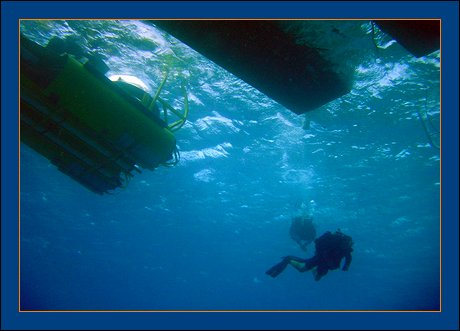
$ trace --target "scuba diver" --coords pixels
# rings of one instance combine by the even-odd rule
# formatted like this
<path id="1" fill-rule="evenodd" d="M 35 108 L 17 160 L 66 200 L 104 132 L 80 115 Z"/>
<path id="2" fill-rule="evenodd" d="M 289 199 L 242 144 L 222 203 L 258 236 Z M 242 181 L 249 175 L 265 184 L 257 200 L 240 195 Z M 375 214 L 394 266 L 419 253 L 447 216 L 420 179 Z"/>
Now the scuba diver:
<path id="1" fill-rule="evenodd" d="M 307 246 L 316 238 L 316 231 L 315 227 L 313 223 L 313 219 L 307 216 L 297 216 L 293 218 L 290 228 L 289 233 L 292 239 L 297 242 L 302 250 L 305 251 L 307 250 Z"/>
<path id="2" fill-rule="evenodd" d="M 290 236 L 300 247 L 303 251 L 307 251 L 307 247 L 316 237 L 316 229 L 313 223 L 313 211 L 315 202 L 312 199 L 308 205 L 302 202 L 299 212 L 300 215 L 293 217 L 291 225 L 289 231 Z"/>
<path id="3" fill-rule="evenodd" d="M 314 278 L 317 282 L 331 270 L 339 268 L 342 259 L 345 258 L 345 261 L 342 270 L 347 272 L 352 260 L 351 252 L 353 251 L 353 242 L 351 237 L 342 233 L 339 229 L 334 233 L 328 231 L 315 240 L 315 254 L 312 258 L 304 259 L 293 256 L 287 256 L 283 258 L 283 260 L 266 271 L 266 274 L 274 278 L 278 276 L 290 264 L 300 272 L 308 271 L 313 269 Z"/>

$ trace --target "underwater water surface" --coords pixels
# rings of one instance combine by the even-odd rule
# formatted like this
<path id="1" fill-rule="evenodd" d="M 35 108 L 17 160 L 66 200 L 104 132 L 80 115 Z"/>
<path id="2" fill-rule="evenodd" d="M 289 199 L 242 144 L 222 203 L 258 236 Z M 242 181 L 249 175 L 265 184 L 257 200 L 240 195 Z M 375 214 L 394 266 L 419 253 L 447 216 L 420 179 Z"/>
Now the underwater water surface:
<path id="1" fill-rule="evenodd" d="M 131 179 L 126 187 L 102 196 L 92 193 L 60 172 L 46 159 L 24 144 L 20 146 L 20 277 L 21 310 L 438 310 L 440 302 L 440 152 L 435 146 L 439 136 L 427 137 L 420 119 L 421 113 L 439 133 L 440 120 L 440 52 L 416 59 L 388 36 L 379 31 L 373 35 L 370 21 L 316 21 L 300 28 L 298 36 L 310 36 L 308 41 L 328 50 L 327 56 L 352 80 L 352 92 L 304 115 L 296 115 L 154 26 L 140 21 L 44 21 L 22 20 L 21 33 L 43 46 L 54 36 L 73 38 L 88 51 L 102 54 L 112 74 L 134 75 L 147 83 L 153 94 L 167 69 L 171 71 L 163 96 L 177 108 L 182 108 L 181 82 L 186 82 L 190 105 L 189 121 L 175 134 L 181 157 L 177 166 L 145 170 Z M 310 273 L 299 273 L 291 267 L 274 280 L 264 272 L 284 255 L 313 256 L 313 245 L 304 253 L 289 236 L 289 226 L 301 203 L 312 199 L 315 203 L 314 218 L 318 234 L 339 229 L 354 239 L 353 261 L 348 272 L 332 271 L 317 283 Z"/>

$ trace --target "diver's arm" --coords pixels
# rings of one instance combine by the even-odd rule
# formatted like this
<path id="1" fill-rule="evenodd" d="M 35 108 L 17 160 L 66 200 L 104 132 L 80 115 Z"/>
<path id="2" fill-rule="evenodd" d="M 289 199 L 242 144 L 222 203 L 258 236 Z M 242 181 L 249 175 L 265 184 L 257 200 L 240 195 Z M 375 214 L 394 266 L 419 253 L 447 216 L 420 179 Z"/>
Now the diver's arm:
<path id="1" fill-rule="evenodd" d="M 345 262 L 342 269 L 343 271 L 347 271 L 348 270 L 352 260 L 351 252 L 349 252 L 345 257 Z"/>

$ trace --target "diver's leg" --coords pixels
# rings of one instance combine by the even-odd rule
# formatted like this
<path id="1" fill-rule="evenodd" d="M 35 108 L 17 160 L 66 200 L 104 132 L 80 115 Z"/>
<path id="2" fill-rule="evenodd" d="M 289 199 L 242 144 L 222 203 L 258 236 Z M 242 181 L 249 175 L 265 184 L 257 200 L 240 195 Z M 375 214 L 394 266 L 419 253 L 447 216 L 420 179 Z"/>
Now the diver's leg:
<path id="1" fill-rule="evenodd" d="M 296 265 L 295 265 L 291 263 L 295 268 L 302 272 L 308 271 L 318 265 L 318 260 L 316 256 L 313 257 L 309 259 L 303 259 L 302 258 L 301 263 L 296 263 Z"/>
<path id="2" fill-rule="evenodd" d="M 274 278 L 278 276 L 281 272 L 283 272 L 289 263 L 290 260 L 289 257 L 285 257 L 282 261 L 275 265 L 265 272 L 268 275 Z"/>
<path id="3" fill-rule="evenodd" d="M 290 259 L 289 264 L 290 264 L 299 271 L 302 272 L 308 271 L 317 266 L 318 264 L 318 258 L 315 256 L 309 259 L 303 259 L 291 256 L 289 257 Z"/>
<path id="4" fill-rule="evenodd" d="M 300 272 L 304 272 L 310 270 L 315 267 L 318 263 L 318 259 L 315 257 L 308 259 L 303 259 L 298 257 L 292 256 L 285 256 L 282 261 L 269 269 L 265 273 L 274 278 L 284 271 L 288 264 L 292 266 Z"/>
<path id="5" fill-rule="evenodd" d="M 287 256 L 283 258 L 283 260 L 266 271 L 266 275 L 267 274 L 274 278 L 284 271 L 286 267 L 290 264 L 291 265 L 299 271 L 304 272 L 302 271 L 306 271 L 305 266 L 305 260 L 301 258 L 293 256 Z"/>
<path id="6" fill-rule="evenodd" d="M 301 272 L 303 272 L 307 270 L 306 267 L 306 261 L 307 260 L 294 257 L 289 257 L 288 263 L 296 269 Z"/>

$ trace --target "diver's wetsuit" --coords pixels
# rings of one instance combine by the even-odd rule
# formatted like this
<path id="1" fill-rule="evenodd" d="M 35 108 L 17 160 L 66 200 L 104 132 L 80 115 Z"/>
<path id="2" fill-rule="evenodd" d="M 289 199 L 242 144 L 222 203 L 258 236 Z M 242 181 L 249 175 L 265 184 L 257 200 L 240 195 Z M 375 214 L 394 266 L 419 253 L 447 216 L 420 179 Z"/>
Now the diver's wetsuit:
<path id="1" fill-rule="evenodd" d="M 339 231 L 333 234 L 328 231 L 320 237 L 315 240 L 316 251 L 314 257 L 307 259 L 303 259 L 293 256 L 284 257 L 282 261 L 265 272 L 273 278 L 277 276 L 290 264 L 299 271 L 302 272 L 308 271 L 316 267 L 315 280 L 320 280 L 330 270 L 334 270 L 339 268 L 342 258 L 345 258 L 345 262 L 342 270 L 347 271 L 352 260 L 351 254 L 353 242 L 351 237 L 344 234 Z"/>

